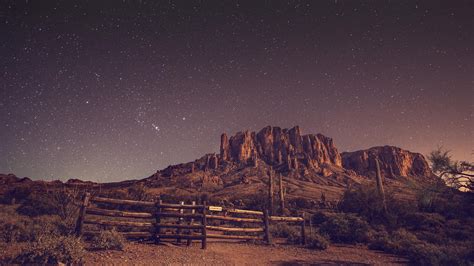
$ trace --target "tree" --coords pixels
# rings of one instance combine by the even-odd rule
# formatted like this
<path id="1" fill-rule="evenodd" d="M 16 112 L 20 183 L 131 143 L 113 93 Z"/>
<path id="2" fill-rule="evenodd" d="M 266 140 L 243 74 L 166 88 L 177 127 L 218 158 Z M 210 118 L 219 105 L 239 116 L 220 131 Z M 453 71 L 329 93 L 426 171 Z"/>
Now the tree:
<path id="1" fill-rule="evenodd" d="M 464 161 L 455 161 L 451 159 L 451 155 L 449 154 L 450 150 L 445 150 L 441 147 L 440 147 L 433 151 L 429 154 L 428 159 L 431 163 L 432 171 L 438 176 L 449 186 L 451 186 L 463 191 L 467 191 L 474 192 L 474 164 L 470 162 Z"/>

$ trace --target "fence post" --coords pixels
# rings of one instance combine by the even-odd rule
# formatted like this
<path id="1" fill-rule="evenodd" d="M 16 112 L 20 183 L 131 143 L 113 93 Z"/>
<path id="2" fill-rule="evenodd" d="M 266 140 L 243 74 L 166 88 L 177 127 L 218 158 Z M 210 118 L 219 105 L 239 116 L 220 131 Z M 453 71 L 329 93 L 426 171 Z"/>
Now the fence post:
<path id="1" fill-rule="evenodd" d="M 87 206 L 88 206 L 90 197 L 90 193 L 86 192 L 83 198 L 82 206 L 81 204 L 79 215 L 76 224 L 75 232 L 77 237 L 79 237 L 82 235 L 82 231 L 84 219 L 85 214 Z"/>
<path id="2" fill-rule="evenodd" d="M 160 243 L 160 240 L 159 235 L 161 230 L 160 226 L 161 220 L 160 213 L 161 215 L 161 211 L 162 199 L 158 200 L 156 207 L 155 220 L 155 242 L 156 244 Z"/>
<path id="3" fill-rule="evenodd" d="M 264 209 L 263 212 L 264 216 L 263 217 L 264 221 L 264 225 L 265 239 L 264 239 L 267 243 L 267 244 L 271 245 L 272 244 L 272 240 L 270 232 L 270 223 L 269 214 L 267 209 Z"/>
<path id="4" fill-rule="evenodd" d="M 179 218 L 178 219 L 178 223 L 177 223 L 178 225 L 182 224 L 183 218 L 181 217 Z M 182 231 L 182 230 L 178 228 L 177 230 L 177 234 L 180 235 Z M 182 214 L 184 213 L 184 209 L 180 208 L 182 209 L 179 209 L 179 213 Z M 181 243 L 181 238 L 177 238 L 177 243 Z M 184 205 L 184 201 L 180 201 L 180 205 Z"/>
<path id="5" fill-rule="evenodd" d="M 305 218 L 305 214 L 303 211 L 302 215 L 303 221 L 301 223 L 301 231 L 302 245 L 306 245 L 306 235 L 305 230 L 306 232 L 305 228 L 306 224 Z"/>
<path id="6" fill-rule="evenodd" d="M 202 232 L 202 240 L 201 238 L 202 245 L 201 249 L 206 249 L 207 247 L 207 232 L 206 228 L 207 224 L 206 213 L 207 206 L 206 205 L 206 201 L 203 201 L 202 219 L 202 227 L 203 225 Z"/>
<path id="7" fill-rule="evenodd" d="M 188 239 L 187 242 L 187 246 L 190 246 L 192 243 L 192 239 Z M 194 219 L 193 217 L 190 221 L 190 225 L 193 225 L 194 223 Z M 192 230 L 194 229 L 190 229 L 189 232 L 190 235 L 192 235 L 194 231 Z M 191 211 L 192 214 L 195 214 L 195 210 L 194 207 Z M 196 203 L 195 201 L 192 201 L 192 204 L 193 206 L 197 204 Z"/>

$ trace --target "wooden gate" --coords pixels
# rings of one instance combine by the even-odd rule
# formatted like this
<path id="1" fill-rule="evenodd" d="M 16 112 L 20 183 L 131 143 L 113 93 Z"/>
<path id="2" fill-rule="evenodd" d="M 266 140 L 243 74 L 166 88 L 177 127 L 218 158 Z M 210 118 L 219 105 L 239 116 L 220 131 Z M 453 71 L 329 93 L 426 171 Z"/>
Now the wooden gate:
<path id="1" fill-rule="evenodd" d="M 266 210 L 260 211 L 229 208 L 218 206 L 206 206 L 205 202 L 199 205 L 194 202 L 190 204 L 176 204 L 164 203 L 160 200 L 156 202 L 115 199 L 99 197 L 91 197 L 89 193 L 85 193 L 76 226 L 76 234 L 90 236 L 99 235 L 102 229 L 109 227 L 114 227 L 127 238 L 151 239 L 158 243 L 167 239 L 172 239 L 180 243 L 185 239 L 189 246 L 193 240 L 201 241 L 201 248 L 206 249 L 207 238 L 263 241 L 269 244 L 272 243 L 270 224 L 278 222 L 295 223 L 301 226 L 302 244 L 305 244 L 305 221 L 304 217 L 269 216 Z M 117 210 L 117 208 L 123 209 L 125 205 L 145 210 L 131 211 Z M 100 230 L 90 230 L 83 226 L 88 224 L 96 226 Z M 101 206 L 105 204 L 108 208 Z"/>

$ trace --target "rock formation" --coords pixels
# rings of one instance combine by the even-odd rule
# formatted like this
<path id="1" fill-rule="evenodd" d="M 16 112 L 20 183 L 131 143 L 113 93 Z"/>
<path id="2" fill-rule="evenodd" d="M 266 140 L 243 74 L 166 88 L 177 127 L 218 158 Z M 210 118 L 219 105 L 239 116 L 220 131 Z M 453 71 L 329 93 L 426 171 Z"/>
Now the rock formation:
<path id="1" fill-rule="evenodd" d="M 306 166 L 310 165 L 311 167 L 318 168 L 323 164 L 342 166 L 342 163 L 340 155 L 333 143 L 332 139 L 320 134 L 315 135 L 311 134 L 305 135 L 301 135 L 300 127 L 296 126 L 290 129 L 283 129 L 269 126 L 264 128 L 257 133 L 247 131 L 238 133 L 229 139 L 225 133 L 221 137 L 220 158 L 224 161 L 231 161 L 248 164 L 255 161 L 256 157 L 262 160 L 269 165 L 275 166 L 283 164 L 287 165 L 289 169 L 298 169 L 300 163 Z"/>
<path id="2" fill-rule="evenodd" d="M 354 170 L 358 175 L 375 176 L 376 168 L 374 157 L 378 158 L 380 163 L 380 169 L 384 177 L 391 178 L 395 178 L 398 176 L 408 176 L 429 177 L 433 175 L 423 155 L 405 150 L 397 147 L 389 146 L 382 146 L 359 151 L 342 153 L 342 164 L 344 168 Z"/>

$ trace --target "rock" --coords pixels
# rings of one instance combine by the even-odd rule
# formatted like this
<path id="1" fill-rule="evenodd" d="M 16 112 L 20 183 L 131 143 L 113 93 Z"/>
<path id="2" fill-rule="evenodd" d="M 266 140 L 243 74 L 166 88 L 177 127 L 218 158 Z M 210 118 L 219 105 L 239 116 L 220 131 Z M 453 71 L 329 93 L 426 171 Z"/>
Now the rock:
<path id="1" fill-rule="evenodd" d="M 433 175 L 423 155 L 405 150 L 397 147 L 389 146 L 382 146 L 378 147 L 374 147 L 369 149 L 352 152 L 348 152 L 342 153 L 342 162 L 344 168 L 355 171 L 358 175 L 375 176 L 376 167 L 374 160 L 375 156 L 379 158 L 381 171 L 383 176 L 389 178 L 395 178 L 398 176 L 402 176 L 406 177 L 411 176 L 428 177 Z"/>
<path id="2" fill-rule="evenodd" d="M 230 157 L 230 150 L 229 141 L 227 135 L 228 134 L 223 133 L 221 136 L 220 154 L 221 159 L 225 161 L 228 161 Z"/>
<path id="3" fill-rule="evenodd" d="M 211 155 L 207 155 L 207 158 L 206 165 L 205 169 L 217 169 L 218 167 L 218 156 L 217 158 L 216 154 L 209 154 Z"/>
<path id="4" fill-rule="evenodd" d="M 233 136 L 227 141 L 227 135 L 223 134 L 221 137 L 221 157 L 223 161 L 234 161 L 249 164 L 255 162 L 256 157 L 271 165 L 279 165 L 283 163 L 287 164 L 287 169 L 298 169 L 300 160 L 303 164 L 316 168 L 323 163 L 338 166 L 342 166 L 342 161 L 339 153 L 337 149 L 334 145 L 332 139 L 320 134 L 315 135 L 311 134 L 305 135 L 301 135 L 301 131 L 298 126 L 288 129 L 282 129 L 278 127 L 267 126 L 257 133 L 248 131 L 240 132 Z"/>

